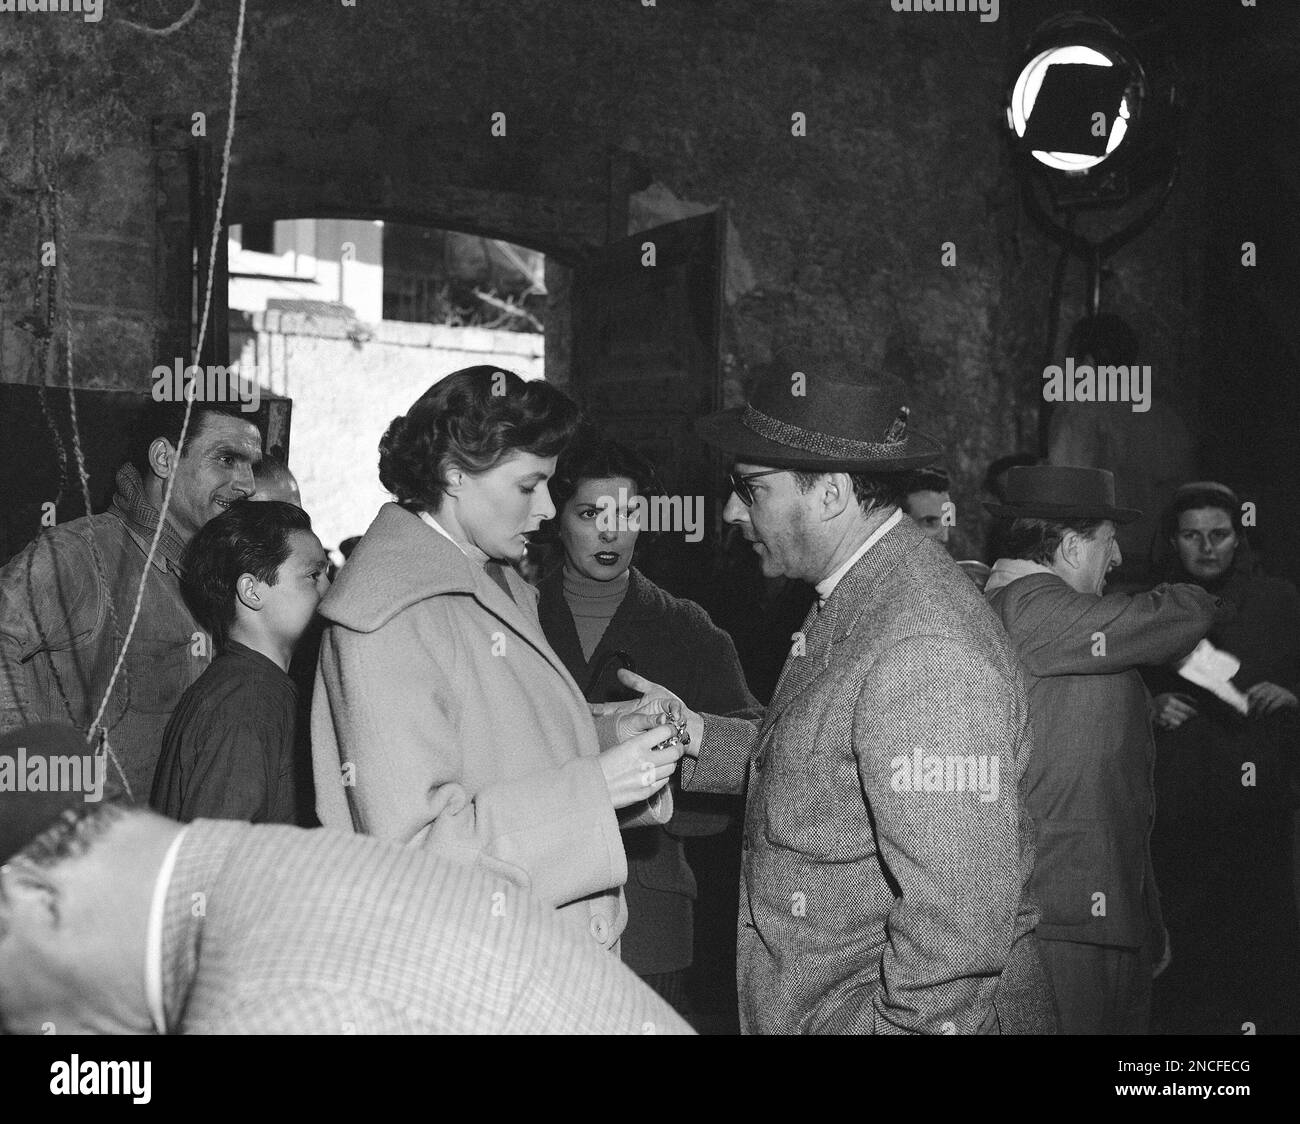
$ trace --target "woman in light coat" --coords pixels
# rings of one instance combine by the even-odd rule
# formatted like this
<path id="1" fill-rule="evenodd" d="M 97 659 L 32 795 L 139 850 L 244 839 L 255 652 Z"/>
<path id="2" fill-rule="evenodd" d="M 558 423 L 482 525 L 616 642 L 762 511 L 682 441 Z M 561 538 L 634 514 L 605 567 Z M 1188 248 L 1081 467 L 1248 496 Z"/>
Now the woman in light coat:
<path id="1" fill-rule="evenodd" d="M 557 389 L 489 366 L 458 371 L 440 381 L 389 427 L 380 446 L 380 480 L 398 501 L 383 506 L 319 608 L 327 623 L 321 649 L 312 721 L 317 810 L 322 824 L 461 853 L 527 887 L 603 946 L 614 950 L 627 916 L 620 889 L 628 874 L 619 824 L 666 821 L 672 810 L 667 784 L 681 749 L 653 749 L 673 732 L 663 727 L 602 752 L 583 694 L 547 642 L 538 623 L 535 592 L 509 566 L 523 556 L 529 535 L 554 512 L 547 487 L 557 456 L 577 427 L 577 407 Z"/>

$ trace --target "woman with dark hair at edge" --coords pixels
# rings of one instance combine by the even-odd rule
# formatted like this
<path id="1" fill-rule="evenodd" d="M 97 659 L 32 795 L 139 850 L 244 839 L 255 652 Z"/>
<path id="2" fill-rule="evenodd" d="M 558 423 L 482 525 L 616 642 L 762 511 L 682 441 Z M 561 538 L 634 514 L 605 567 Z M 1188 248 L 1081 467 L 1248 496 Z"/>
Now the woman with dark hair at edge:
<path id="1" fill-rule="evenodd" d="M 628 874 L 619 823 L 660 822 L 671 816 L 671 793 L 666 787 L 681 748 L 654 749 L 674 733 L 670 725 L 601 752 L 597 732 L 581 691 L 547 642 L 537 620 L 536 592 L 512 570 L 539 524 L 554 513 L 546 482 L 578 423 L 578 407 L 555 387 L 487 366 L 462 369 L 440 380 L 388 428 L 380 444 L 380 480 L 398 501 L 383 505 L 319 609 L 328 622 L 322 645 L 312 726 L 318 813 L 323 824 L 462 854 L 528 888 L 589 939 L 616 951 L 627 913 L 620 888 Z"/>
<path id="2" fill-rule="evenodd" d="M 652 463 L 629 447 L 586 432 L 560 457 L 553 491 L 557 512 L 554 526 L 563 548 L 563 563 L 540 583 L 539 615 L 548 639 L 592 704 L 636 697 L 618 682 L 616 670 L 626 666 L 677 693 L 693 709 L 726 714 L 758 706 L 748 690 L 733 642 L 695 602 L 671 596 L 632 565 L 651 497 L 664 493 Z M 689 979 L 693 956 L 695 883 L 683 839 L 719 833 L 729 824 L 732 801 L 722 797 L 674 792 L 675 813 L 670 823 L 626 830 L 629 920 L 622 948 L 624 962 L 690 1021 L 704 1014 L 704 1005 L 722 1007 L 711 987 L 696 1011 Z"/>
<path id="3" fill-rule="evenodd" d="M 1297 924 L 1292 848 L 1300 726 L 1300 597 L 1290 583 L 1262 572 L 1247 540 L 1241 500 L 1231 489 L 1217 482 L 1197 482 L 1180 487 L 1164 514 L 1153 550 L 1153 574 L 1160 580 L 1196 583 L 1235 606 L 1236 617 L 1210 630 L 1207 640 L 1241 662 L 1231 682 L 1246 697 L 1246 715 L 1166 667 L 1146 670 L 1157 743 L 1155 823 L 1151 850 L 1170 938 L 1171 967 L 1157 980 L 1153 1029 L 1169 1033 L 1295 1033 L 1300 1031 L 1300 928 Z"/>

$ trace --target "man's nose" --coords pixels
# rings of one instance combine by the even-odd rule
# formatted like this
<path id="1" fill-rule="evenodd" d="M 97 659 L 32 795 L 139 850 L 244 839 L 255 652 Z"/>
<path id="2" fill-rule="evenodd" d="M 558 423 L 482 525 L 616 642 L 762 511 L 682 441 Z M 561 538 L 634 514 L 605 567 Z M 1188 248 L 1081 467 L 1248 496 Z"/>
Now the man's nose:
<path id="1" fill-rule="evenodd" d="M 724 522 L 730 524 L 736 524 L 748 521 L 747 507 L 733 490 L 724 506 L 723 517 Z"/>
<path id="2" fill-rule="evenodd" d="M 241 465 L 238 478 L 234 485 L 235 490 L 241 492 L 244 497 L 252 496 L 256 490 L 256 483 L 252 466 L 246 463 Z"/>

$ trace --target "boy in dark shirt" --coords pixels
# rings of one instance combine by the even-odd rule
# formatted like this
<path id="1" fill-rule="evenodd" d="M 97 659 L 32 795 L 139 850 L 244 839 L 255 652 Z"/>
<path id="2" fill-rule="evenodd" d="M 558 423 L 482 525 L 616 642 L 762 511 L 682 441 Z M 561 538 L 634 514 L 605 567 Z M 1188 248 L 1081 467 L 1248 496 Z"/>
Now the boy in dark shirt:
<path id="1" fill-rule="evenodd" d="M 152 808 L 183 823 L 199 817 L 291 824 L 295 822 L 293 772 L 296 689 L 287 671 L 296 644 L 310 623 L 329 584 L 327 555 L 302 509 L 284 502 L 239 502 L 204 526 L 191 542 L 183 559 L 182 590 L 198 622 L 210 631 L 219 654 L 181 698 L 167 726 L 150 799 Z"/>

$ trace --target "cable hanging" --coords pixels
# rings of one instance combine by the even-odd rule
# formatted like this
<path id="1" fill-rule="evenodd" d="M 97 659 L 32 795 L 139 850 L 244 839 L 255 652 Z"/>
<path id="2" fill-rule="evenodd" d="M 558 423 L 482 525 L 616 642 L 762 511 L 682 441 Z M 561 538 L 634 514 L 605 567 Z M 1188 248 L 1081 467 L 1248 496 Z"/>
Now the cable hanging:
<path id="1" fill-rule="evenodd" d="M 227 189 L 239 83 L 239 62 L 242 50 L 247 0 L 241 0 L 230 64 L 230 91 L 227 126 L 223 148 L 219 191 L 215 209 L 203 308 L 199 326 L 193 361 L 197 365 L 201 355 L 210 312 L 224 207 Z M 146 558 L 126 635 L 99 708 L 87 734 L 87 743 L 94 740 L 121 670 L 141 612 L 146 584 L 166 522 L 176 478 L 174 471 L 168 477 L 158 521 Z M 195 384 L 191 382 L 186 393 L 186 410 L 176 449 L 177 461 L 182 455 L 193 409 Z M 107 731 L 103 735 L 103 744 L 107 747 Z"/>

